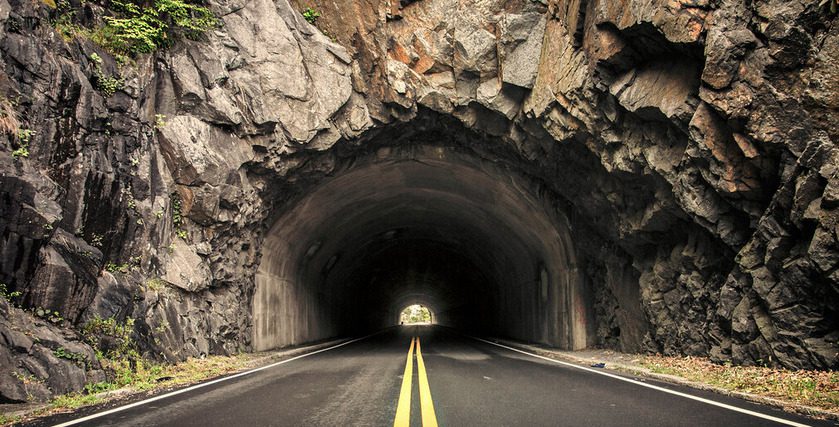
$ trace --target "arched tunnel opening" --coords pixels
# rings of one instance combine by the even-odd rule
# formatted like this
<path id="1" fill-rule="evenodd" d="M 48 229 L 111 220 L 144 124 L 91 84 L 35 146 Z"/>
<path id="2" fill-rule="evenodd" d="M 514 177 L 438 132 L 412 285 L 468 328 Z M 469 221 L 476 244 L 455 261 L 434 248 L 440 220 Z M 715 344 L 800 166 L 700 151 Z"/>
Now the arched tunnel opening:
<path id="1" fill-rule="evenodd" d="M 434 310 L 434 323 L 476 334 L 507 337 L 567 349 L 585 348 L 591 334 L 591 306 L 578 265 L 567 218 L 530 180 L 515 169 L 457 147 L 418 144 L 380 147 L 376 151 L 354 157 L 348 167 L 322 180 L 281 213 L 267 232 L 256 278 L 256 289 L 253 301 L 253 349 L 264 350 L 345 335 L 355 335 L 391 326 L 404 307 L 419 303 Z"/>
<path id="2" fill-rule="evenodd" d="M 411 304 L 403 309 L 399 314 L 398 324 L 403 325 L 432 325 L 434 317 L 431 310 L 428 307 L 421 304 Z"/>

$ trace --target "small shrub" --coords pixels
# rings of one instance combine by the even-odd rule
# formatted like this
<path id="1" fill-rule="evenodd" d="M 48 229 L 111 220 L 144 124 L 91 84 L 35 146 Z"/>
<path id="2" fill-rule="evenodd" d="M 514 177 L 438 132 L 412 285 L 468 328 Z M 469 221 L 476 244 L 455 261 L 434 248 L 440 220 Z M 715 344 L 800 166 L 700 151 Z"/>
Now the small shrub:
<path id="1" fill-rule="evenodd" d="M 311 8 L 312 7 L 307 7 L 302 13 L 303 16 L 305 20 L 314 26 L 318 19 L 321 15 L 318 11 Z"/>
<path id="2" fill-rule="evenodd" d="M 54 356 L 75 362 L 76 364 L 83 365 L 87 364 L 88 361 L 86 357 L 82 354 L 69 351 L 62 347 L 59 347 L 52 352 Z"/>
<path id="3" fill-rule="evenodd" d="M 21 144 L 28 144 L 31 140 L 31 139 L 36 133 L 34 130 L 30 129 L 19 129 L 17 133 L 18 134 L 18 138 Z"/>
<path id="4" fill-rule="evenodd" d="M 28 145 L 23 145 L 19 147 L 19 148 L 12 151 L 12 157 L 16 159 L 19 158 L 27 158 L 29 155 Z"/>
<path id="5" fill-rule="evenodd" d="M 130 270 L 129 264 L 125 263 L 121 264 L 117 264 L 112 262 L 109 262 L 104 265 L 105 270 L 111 273 L 116 273 L 127 274 Z"/>
<path id="6" fill-rule="evenodd" d="M 158 291 L 164 287 L 165 283 L 162 279 L 158 278 L 151 278 L 153 279 L 149 279 L 146 283 L 149 289 L 153 290 L 154 291 Z"/>
<path id="7" fill-rule="evenodd" d="M 77 24 L 76 9 L 65 0 L 59 0 L 53 23 L 56 30 L 68 41 L 76 37 L 89 39 L 111 53 L 120 65 L 126 63 L 129 57 L 139 54 L 151 53 L 159 49 L 168 47 L 180 36 L 192 39 L 197 38 L 206 31 L 216 26 L 218 21 L 209 9 L 185 0 L 111 0 L 106 4 L 110 15 L 104 17 L 105 25 L 97 28 L 87 28 Z"/>
<path id="8" fill-rule="evenodd" d="M 42 307 L 38 307 L 31 310 L 32 314 L 43 319 L 50 321 L 51 323 L 58 324 L 63 323 L 64 319 L 59 312 L 47 309 Z"/>
<path id="9" fill-rule="evenodd" d="M 103 236 L 97 233 L 93 233 L 90 240 L 90 245 L 99 248 L 101 248 L 103 244 Z"/>
<path id="10" fill-rule="evenodd" d="M 171 198 L 172 212 L 172 218 L 173 224 L 175 228 L 179 228 L 183 223 L 183 218 L 181 210 L 182 208 L 182 202 L 179 193 L 173 193 Z"/>
<path id="11" fill-rule="evenodd" d="M 133 338 L 133 334 L 134 320 L 130 318 L 121 323 L 112 317 L 104 319 L 98 316 L 96 316 L 82 327 L 81 333 L 84 341 L 96 349 L 98 358 L 115 360 L 128 359 L 134 360 L 139 359 L 139 355 L 136 344 Z"/>
<path id="12" fill-rule="evenodd" d="M 112 0 L 111 5 L 117 16 L 105 18 L 106 24 L 99 36 L 101 43 L 114 52 L 132 55 L 155 52 L 157 49 L 169 47 L 180 34 L 191 39 L 197 38 L 204 32 L 216 26 L 218 21 L 209 9 L 180 0 L 155 0 L 151 6 L 141 6 L 131 0 Z"/>
<path id="13" fill-rule="evenodd" d="M 9 292 L 7 287 L 5 283 L 0 283 L 0 297 L 10 302 L 14 299 L 19 298 L 23 293 L 16 291 Z"/>
<path id="14" fill-rule="evenodd" d="M 90 60 L 95 64 L 95 68 L 93 72 L 94 82 L 96 89 L 100 91 L 105 97 L 109 97 L 122 88 L 124 83 L 123 79 L 111 76 L 105 74 L 102 67 L 102 58 L 96 53 L 92 53 L 90 56 Z"/>
<path id="15" fill-rule="evenodd" d="M 166 126 L 166 115 L 162 114 L 156 114 L 155 116 L 154 129 L 160 129 Z"/>

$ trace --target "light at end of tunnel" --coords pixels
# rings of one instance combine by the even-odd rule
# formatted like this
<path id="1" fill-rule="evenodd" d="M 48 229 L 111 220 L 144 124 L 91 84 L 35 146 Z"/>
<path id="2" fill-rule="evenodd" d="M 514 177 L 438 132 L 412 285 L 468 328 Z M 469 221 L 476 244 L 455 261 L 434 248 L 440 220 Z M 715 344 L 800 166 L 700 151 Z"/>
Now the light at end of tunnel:
<path id="1" fill-rule="evenodd" d="M 408 306 L 401 311 L 399 319 L 401 325 L 429 325 L 433 323 L 432 315 L 429 309 L 419 304 L 414 304 Z"/>

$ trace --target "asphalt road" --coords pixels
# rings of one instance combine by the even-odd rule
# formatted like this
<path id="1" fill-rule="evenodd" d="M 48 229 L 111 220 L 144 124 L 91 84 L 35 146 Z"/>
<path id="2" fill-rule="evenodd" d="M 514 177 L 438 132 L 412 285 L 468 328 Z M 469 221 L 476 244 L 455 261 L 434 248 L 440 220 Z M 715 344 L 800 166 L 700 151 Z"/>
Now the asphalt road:
<path id="1" fill-rule="evenodd" d="M 409 421 L 409 425 L 429 427 L 434 420 L 442 426 L 764 426 L 784 424 L 700 401 L 527 355 L 462 336 L 445 328 L 404 326 L 336 348 L 246 375 L 85 421 L 77 425 L 140 426 L 388 426 Z M 814 420 L 717 394 L 646 380 L 649 384 L 800 424 L 832 426 L 832 422 Z M 40 421 L 55 424 L 73 420 L 80 415 L 65 415 Z M 396 415 L 400 398 L 403 402 L 399 420 Z M 413 336 L 418 336 L 419 346 L 411 346 Z M 409 370 L 410 381 L 403 381 L 403 374 Z M 413 352 L 408 364 L 409 347 Z"/>

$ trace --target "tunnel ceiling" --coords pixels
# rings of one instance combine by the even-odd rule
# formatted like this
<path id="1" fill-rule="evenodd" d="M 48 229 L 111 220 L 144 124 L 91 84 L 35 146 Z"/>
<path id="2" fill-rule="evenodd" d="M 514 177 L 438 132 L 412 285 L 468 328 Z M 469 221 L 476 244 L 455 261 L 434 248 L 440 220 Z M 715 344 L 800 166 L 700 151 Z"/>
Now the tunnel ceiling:
<path id="1" fill-rule="evenodd" d="M 341 328 L 380 328 L 391 324 L 399 311 L 411 302 L 424 303 L 433 309 L 439 323 L 466 328 L 490 328 L 497 333 L 569 348 L 583 348 L 586 341 L 586 323 L 581 279 L 577 273 L 576 258 L 565 216 L 535 192 L 533 183 L 517 173 L 450 145 L 384 146 L 368 156 L 353 158 L 348 169 L 335 172 L 302 198 L 295 201 L 268 232 L 263 246 L 254 305 L 255 347 L 266 348 L 288 344 L 275 336 L 307 329 L 284 321 L 289 309 L 301 323 L 322 325 L 323 332 L 307 332 L 329 336 L 347 332 Z M 287 291 L 293 295 L 289 308 L 277 310 L 271 302 Z M 544 295 L 536 295 L 543 269 L 547 275 Z M 454 138 L 434 131 L 433 135 L 449 143 Z M 306 334 L 292 342 L 313 338 Z M 417 143 L 430 136 L 416 135 Z M 296 312 L 300 306 L 305 306 L 306 314 Z M 297 304 L 294 298 L 300 298 L 305 304 Z"/>
<path id="2" fill-rule="evenodd" d="M 696 355 L 737 364 L 767 363 L 794 368 L 839 368 L 839 162 L 837 114 L 839 27 L 825 4 L 779 0 L 755 2 L 424 0 L 406 2 L 258 0 L 232 6 L 217 0 L 206 2 L 224 24 L 194 40 L 174 40 L 169 48 L 136 57 L 127 67 L 90 39 L 59 37 L 53 24 L 58 12 L 32 0 L 0 0 L 0 229 L 0 281 L 15 296 L 1 330 L 28 330 L 33 337 L 62 337 L 58 346 L 93 355 L 97 351 L 73 332 L 99 317 L 129 324 L 144 355 L 169 360 L 270 348 L 374 329 L 395 321 L 395 311 L 414 301 L 433 307 L 437 321 L 467 330 L 565 348 L 600 346 L 625 351 Z M 23 400 L 30 390 L 10 371 L 15 365 L 41 379 L 56 363 L 44 338 L 32 347 L 0 344 L 0 400 Z M 91 0 L 82 5 L 69 4 L 71 24 L 89 29 L 109 13 L 107 1 Z M 69 378 L 38 390 L 39 399 L 78 388 L 91 373 L 69 362 L 60 366 Z M 44 325 L 27 310 L 40 308 L 59 313 L 64 325 Z M 314 27 L 299 15 L 308 6 L 323 12 Z"/>

